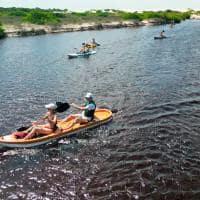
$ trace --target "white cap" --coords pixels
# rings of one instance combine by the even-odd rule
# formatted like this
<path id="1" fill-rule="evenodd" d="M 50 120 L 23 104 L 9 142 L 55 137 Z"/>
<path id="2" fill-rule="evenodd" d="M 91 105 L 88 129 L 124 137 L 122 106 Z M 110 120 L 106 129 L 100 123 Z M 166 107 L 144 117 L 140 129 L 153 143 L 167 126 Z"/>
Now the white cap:
<path id="1" fill-rule="evenodd" d="M 58 107 L 53 103 L 52 103 L 45 105 L 45 108 L 54 110 Z"/>
<path id="2" fill-rule="evenodd" d="M 90 93 L 88 92 L 85 96 L 85 98 L 93 98 L 93 97 L 92 93 Z"/>

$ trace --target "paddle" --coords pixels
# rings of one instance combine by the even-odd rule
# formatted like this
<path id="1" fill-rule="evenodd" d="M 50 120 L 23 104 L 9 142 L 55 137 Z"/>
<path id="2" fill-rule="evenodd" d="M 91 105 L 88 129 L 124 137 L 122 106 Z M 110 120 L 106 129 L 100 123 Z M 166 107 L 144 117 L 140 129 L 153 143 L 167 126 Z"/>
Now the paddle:
<path id="1" fill-rule="evenodd" d="M 56 107 L 56 112 L 61 113 L 66 111 L 70 108 L 70 104 L 66 102 L 65 103 L 61 102 L 56 102 L 57 108 Z M 31 127 L 33 126 L 31 125 L 27 126 L 21 126 L 21 127 L 16 130 L 20 132 L 21 132 L 26 130 Z"/>
<path id="2" fill-rule="evenodd" d="M 64 112 L 70 108 L 70 104 L 66 102 L 65 103 L 61 102 L 56 102 L 57 108 L 56 107 L 56 112 L 60 113 Z"/>
<path id="3" fill-rule="evenodd" d="M 17 129 L 15 129 L 19 132 L 25 131 L 26 130 L 30 128 L 32 126 L 23 126 L 21 127 Z"/>
<path id="4" fill-rule="evenodd" d="M 74 48 L 76 50 L 79 48 Z"/>

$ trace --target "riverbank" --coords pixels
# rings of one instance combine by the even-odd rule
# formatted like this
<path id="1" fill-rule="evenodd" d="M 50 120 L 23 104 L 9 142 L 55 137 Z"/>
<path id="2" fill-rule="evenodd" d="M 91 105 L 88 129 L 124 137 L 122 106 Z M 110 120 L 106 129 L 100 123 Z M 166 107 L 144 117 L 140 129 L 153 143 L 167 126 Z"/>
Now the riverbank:
<path id="1" fill-rule="evenodd" d="M 153 11 L 133 12 L 129 12 L 118 10 L 109 9 L 101 10 L 93 10 L 82 12 L 74 12 L 66 10 L 50 9 L 45 10 L 38 8 L 31 9 L 25 8 L 0 8 L 0 23 L 3 27 L 2 32 L 4 31 L 8 37 L 19 36 L 39 35 L 42 34 L 52 33 L 71 32 L 76 31 L 99 30 L 113 28 L 136 27 L 148 25 L 158 25 L 172 23 L 179 23 L 184 20 L 189 19 L 191 15 L 191 11 L 183 12 L 170 10 L 162 11 Z"/>
<path id="2" fill-rule="evenodd" d="M 192 14 L 190 18 L 190 19 L 199 20 L 200 20 L 200 14 Z"/>
<path id="3" fill-rule="evenodd" d="M 20 25 L 4 25 L 3 27 L 5 32 L 8 37 L 12 37 L 29 36 L 47 34 L 56 33 L 71 32 L 80 31 L 99 30 L 108 29 L 121 28 L 130 27 L 151 26 L 160 25 L 165 24 L 165 22 L 161 20 L 153 19 L 149 19 L 151 20 L 135 21 L 137 20 L 119 21 L 100 23 L 93 23 L 95 22 L 78 24 L 58 25 L 40 25 L 34 24 L 24 23 Z"/>

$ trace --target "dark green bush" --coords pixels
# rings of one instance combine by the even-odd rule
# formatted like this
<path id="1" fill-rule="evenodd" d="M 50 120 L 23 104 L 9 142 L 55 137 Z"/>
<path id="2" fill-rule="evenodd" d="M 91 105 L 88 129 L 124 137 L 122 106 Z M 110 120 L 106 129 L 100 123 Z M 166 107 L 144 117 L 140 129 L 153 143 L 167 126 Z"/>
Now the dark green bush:
<path id="1" fill-rule="evenodd" d="M 108 12 L 104 12 L 100 10 L 97 10 L 95 14 L 96 16 L 101 17 L 108 17 L 109 15 L 109 13 Z"/>
<path id="2" fill-rule="evenodd" d="M 141 20 L 142 19 L 140 14 L 139 14 L 136 12 L 132 13 L 128 12 L 120 12 L 119 15 L 122 19 L 129 20 Z"/>
<path id="3" fill-rule="evenodd" d="M 6 36 L 6 34 L 4 30 L 1 26 L 0 24 L 0 39 L 7 37 Z"/>
<path id="4" fill-rule="evenodd" d="M 25 22 L 30 22 L 30 23 L 42 25 L 47 24 L 56 24 L 61 21 L 59 19 L 54 13 L 48 12 L 46 12 L 38 10 L 34 10 L 32 11 L 26 15 L 23 19 Z"/>
<path id="5" fill-rule="evenodd" d="M 166 10 L 168 11 L 159 11 L 155 12 L 151 11 L 145 11 L 141 13 L 133 12 L 125 12 L 119 11 L 118 14 L 122 19 L 131 20 L 133 19 L 138 20 L 155 19 L 160 19 L 167 22 L 173 21 L 176 22 L 181 22 L 179 21 L 184 20 L 190 18 L 190 13 L 188 12 L 184 12 L 184 13 L 176 11 Z"/>

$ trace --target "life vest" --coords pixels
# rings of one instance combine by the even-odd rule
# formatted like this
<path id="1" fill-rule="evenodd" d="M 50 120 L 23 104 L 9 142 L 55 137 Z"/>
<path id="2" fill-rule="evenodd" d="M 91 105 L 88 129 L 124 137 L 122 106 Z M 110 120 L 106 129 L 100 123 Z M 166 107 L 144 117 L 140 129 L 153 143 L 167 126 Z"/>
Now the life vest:
<path id="1" fill-rule="evenodd" d="M 91 118 L 92 121 L 94 118 L 95 109 L 96 109 L 96 105 L 94 101 L 89 101 L 91 102 L 87 102 L 86 101 L 85 106 L 89 106 L 87 105 L 92 104 L 95 106 L 95 108 L 94 110 L 90 110 L 86 109 L 84 112 L 84 115 L 87 117 Z"/>

